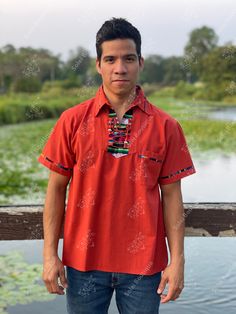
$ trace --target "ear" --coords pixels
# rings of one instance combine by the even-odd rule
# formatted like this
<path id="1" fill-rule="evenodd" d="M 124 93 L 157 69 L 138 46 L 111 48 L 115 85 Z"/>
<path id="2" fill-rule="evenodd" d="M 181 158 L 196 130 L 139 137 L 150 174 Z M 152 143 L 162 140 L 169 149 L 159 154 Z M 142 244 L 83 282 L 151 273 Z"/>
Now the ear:
<path id="1" fill-rule="evenodd" d="M 144 58 L 142 57 L 141 56 L 139 65 L 140 67 L 140 71 L 142 71 L 144 67 Z"/>
<path id="2" fill-rule="evenodd" d="M 101 72 L 100 63 L 98 59 L 96 59 L 96 67 L 97 71 L 101 76 Z"/>

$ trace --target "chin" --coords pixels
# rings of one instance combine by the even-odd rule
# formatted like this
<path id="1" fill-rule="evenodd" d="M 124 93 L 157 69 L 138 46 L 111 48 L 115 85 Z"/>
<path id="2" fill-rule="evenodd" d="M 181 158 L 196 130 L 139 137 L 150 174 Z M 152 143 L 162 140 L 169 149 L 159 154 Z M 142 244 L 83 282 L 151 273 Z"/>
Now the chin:
<path id="1" fill-rule="evenodd" d="M 115 88 L 114 85 L 112 89 L 118 91 L 122 91 L 127 92 L 131 90 L 131 89 L 135 87 L 135 84 L 131 83 L 128 83 L 130 84 L 117 86 Z"/>
<path id="2" fill-rule="evenodd" d="M 114 93 L 119 94 L 125 94 L 129 93 L 131 88 L 125 87 L 127 88 L 123 87 L 119 87 L 119 88 L 114 89 Z"/>

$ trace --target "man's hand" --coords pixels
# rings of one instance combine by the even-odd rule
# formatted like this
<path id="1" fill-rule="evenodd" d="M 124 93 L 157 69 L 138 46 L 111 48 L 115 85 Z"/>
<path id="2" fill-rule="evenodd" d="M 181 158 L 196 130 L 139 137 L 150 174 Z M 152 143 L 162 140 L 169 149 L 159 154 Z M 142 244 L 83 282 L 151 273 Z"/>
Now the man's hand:
<path id="1" fill-rule="evenodd" d="M 65 276 L 65 271 L 64 266 L 58 256 L 54 256 L 56 257 L 44 258 L 43 269 L 42 278 L 46 286 L 47 290 L 51 293 L 53 293 L 61 295 L 65 294 L 63 289 L 68 287 L 67 280 Z M 61 285 L 59 285 L 58 280 L 59 278 L 60 280 Z"/>
<path id="2" fill-rule="evenodd" d="M 160 284 L 159 285 L 157 292 L 159 294 L 163 292 L 167 283 L 169 287 L 167 295 L 165 294 L 161 294 L 161 303 L 165 303 L 171 300 L 173 301 L 177 299 L 179 296 L 184 287 L 184 261 L 179 261 L 181 262 L 169 264 L 165 269 L 163 272 Z"/>

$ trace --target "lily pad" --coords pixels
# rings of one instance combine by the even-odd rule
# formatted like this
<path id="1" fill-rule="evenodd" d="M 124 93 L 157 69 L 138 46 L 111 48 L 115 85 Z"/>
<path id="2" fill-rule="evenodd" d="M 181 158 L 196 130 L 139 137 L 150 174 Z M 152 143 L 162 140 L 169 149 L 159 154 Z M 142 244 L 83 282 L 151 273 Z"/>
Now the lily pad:
<path id="1" fill-rule="evenodd" d="M 35 301 L 43 301 L 43 302 L 55 299 L 55 295 L 50 294 L 42 283 L 41 276 L 43 268 L 41 264 L 29 264 L 25 262 L 22 252 L 13 251 L 5 255 L 0 255 L 0 274 L 1 272 L 0 281 L 0 314 L 7 314 L 7 306 L 13 306 L 19 304 L 27 304 L 31 303 Z"/>

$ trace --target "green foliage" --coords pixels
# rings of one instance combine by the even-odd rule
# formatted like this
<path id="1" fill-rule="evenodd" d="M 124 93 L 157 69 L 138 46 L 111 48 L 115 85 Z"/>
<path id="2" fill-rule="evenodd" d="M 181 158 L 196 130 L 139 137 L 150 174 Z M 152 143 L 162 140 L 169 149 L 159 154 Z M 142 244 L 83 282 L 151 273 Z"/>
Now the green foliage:
<path id="1" fill-rule="evenodd" d="M 209 53 L 203 57 L 202 62 L 201 80 L 205 83 L 205 89 L 204 93 L 206 98 L 210 100 L 221 100 L 225 98 L 229 98 L 236 95 L 236 85 L 235 81 L 236 65 L 236 47 L 229 45 L 215 48 Z"/>
<path id="2" fill-rule="evenodd" d="M 236 66 L 236 46 L 221 46 L 223 47 L 218 47 L 213 50 L 202 59 L 203 69 L 201 75 L 201 80 L 211 84 L 218 84 L 224 82 L 229 82 L 235 80 Z M 227 56 L 228 51 L 231 53 Z"/>
<path id="3" fill-rule="evenodd" d="M 159 98 L 163 98 L 163 97 L 165 98 L 174 97 L 175 87 L 173 86 L 167 86 L 163 87 L 159 89 L 155 88 L 157 89 L 153 90 L 153 93 L 149 93 L 150 97 L 148 97 L 152 99 Z"/>
<path id="4" fill-rule="evenodd" d="M 182 57 L 172 57 L 164 58 L 158 55 L 151 55 L 145 59 L 144 69 L 141 73 L 140 78 L 140 83 L 166 85 L 172 85 L 176 84 L 180 80 L 185 80 L 185 74 L 180 64 L 184 61 Z"/>
<path id="5" fill-rule="evenodd" d="M 48 81 L 44 82 L 41 90 L 42 93 L 49 93 L 52 89 L 56 88 L 61 89 L 62 87 L 62 85 L 63 81 L 59 80 L 55 80 L 53 81 Z"/>
<path id="6" fill-rule="evenodd" d="M 231 96 L 227 96 L 223 98 L 223 102 L 227 104 L 235 105 L 236 103 L 236 95 L 234 96 L 235 95 Z"/>
<path id="7" fill-rule="evenodd" d="M 222 83 L 217 85 L 215 84 L 206 84 L 204 87 L 204 88 L 197 90 L 199 91 L 195 93 L 194 96 L 197 99 L 205 99 L 215 101 L 219 101 L 223 99 L 226 94 L 227 83 L 223 82 Z"/>
<path id="8" fill-rule="evenodd" d="M 191 77 L 195 77 L 194 81 L 198 79 L 201 75 L 203 68 L 202 60 L 204 56 L 211 52 L 217 45 L 218 37 L 213 29 L 206 26 L 195 29 L 190 33 L 188 41 L 184 49 L 184 62 L 186 67 L 186 71 L 189 73 Z"/>
<path id="9" fill-rule="evenodd" d="M 71 51 L 68 61 L 64 62 L 59 59 L 59 56 L 54 56 L 49 50 L 43 49 L 36 49 L 29 47 L 23 47 L 16 49 L 11 45 L 7 45 L 4 47 L 0 48 L 0 92 L 10 91 L 21 92 L 37 92 L 40 90 L 42 83 L 46 81 L 65 80 L 64 84 L 64 88 L 78 87 L 87 83 L 88 77 L 87 73 L 90 68 L 90 65 L 92 61 L 88 51 L 82 47 L 78 47 L 75 51 Z M 92 80 L 96 82 L 98 78 L 96 73 L 90 73 L 90 79 L 93 74 Z"/>
<path id="10" fill-rule="evenodd" d="M 236 48 L 232 43 L 221 47 L 217 47 L 218 37 L 213 28 L 202 26 L 191 31 L 188 41 L 185 46 L 184 55 L 179 57 L 173 56 L 165 58 L 162 55 L 152 54 L 146 57 L 143 71 L 141 71 L 139 80 L 140 84 L 148 84 L 159 87 L 177 85 L 176 94 L 177 97 L 188 97 L 192 95 L 197 99 L 202 98 L 212 100 L 217 100 L 226 99 L 230 103 L 234 98 L 236 89 L 235 85 L 236 55 Z M 7 45 L 0 49 L 0 93 L 4 93 L 13 91 L 19 93 L 24 92 L 33 93 L 41 91 L 42 83 L 48 82 L 52 83 L 49 93 L 51 96 L 57 98 L 57 93 L 65 95 L 62 90 L 69 91 L 84 86 L 99 86 L 102 82 L 101 78 L 97 71 L 95 65 L 96 59 L 91 57 L 88 50 L 80 46 L 70 53 L 68 60 L 65 62 L 61 61 L 58 56 L 54 56 L 49 50 L 43 49 L 35 49 L 28 47 L 23 47 L 16 49 L 11 45 Z M 189 85 L 182 85 L 182 81 L 186 81 L 189 83 L 204 82 L 207 90 L 197 89 L 194 95 L 193 88 Z M 22 121 L 22 113 L 26 109 L 19 109 L 19 117 L 10 118 L 6 117 L 3 120 L 0 116 L 0 121 Z M 151 93 L 149 85 L 145 85 L 147 93 Z M 49 113 L 46 117 L 54 116 L 49 109 Z M 43 85 L 43 93 L 45 94 L 47 87 Z M 184 87 L 183 91 L 178 87 Z"/>
<path id="11" fill-rule="evenodd" d="M 66 89 L 77 88 L 81 86 L 82 81 L 81 77 L 77 76 L 79 77 L 71 77 L 62 81 L 62 85 L 61 83 L 62 88 Z"/>
<path id="12" fill-rule="evenodd" d="M 236 134 L 236 122 L 230 122 L 207 120 L 193 120 L 189 121 L 184 119 L 181 124 L 185 133 L 189 146 L 192 151 L 209 151 L 207 152 L 214 151 L 220 153 L 236 153 L 236 140 L 235 142 Z"/>
<path id="13" fill-rule="evenodd" d="M 22 254 L 19 252 L 11 252 L 5 255 L 0 255 L 0 313 L 7 314 L 7 306 L 13 306 L 19 304 L 26 304 L 31 303 L 35 301 L 46 301 L 51 300 L 56 297 L 50 294 L 42 284 L 38 284 L 41 278 L 42 269 L 42 265 L 38 264 L 27 264 L 24 260 Z"/>
<path id="14" fill-rule="evenodd" d="M 56 120 L 52 120 L 37 121 L 5 126 L 1 127 L 0 138 L 0 153 L 1 167 L 0 171 L 1 181 L 1 186 L 0 203 L 3 204 L 21 204 L 26 196 L 31 199 L 30 203 L 37 203 L 37 199 L 41 198 L 40 203 L 46 187 L 46 182 L 42 177 L 42 173 L 46 179 L 47 174 L 47 170 L 38 163 L 37 159 L 52 128 Z M 34 175 L 40 171 L 40 175 Z"/>
<path id="15" fill-rule="evenodd" d="M 199 58 L 208 53 L 214 48 L 217 46 L 218 38 L 218 37 L 213 29 L 206 26 L 203 26 L 203 27 L 195 29 L 190 33 L 189 40 L 186 45 L 185 48 L 185 54 L 188 54 L 194 52 L 195 56 Z"/>
<path id="16" fill-rule="evenodd" d="M 143 86 L 142 87 L 146 96 L 152 95 L 154 93 L 160 90 L 161 89 L 159 85 L 152 83 L 154 84 L 145 83 L 141 85 Z"/>
<path id="17" fill-rule="evenodd" d="M 196 92 L 196 88 L 191 84 L 187 83 L 183 81 L 180 81 L 176 86 L 174 91 L 173 96 L 177 98 L 186 98 L 193 97 L 194 93 Z"/>
<path id="18" fill-rule="evenodd" d="M 149 55 L 145 60 L 144 68 L 140 75 L 140 83 L 159 83 L 163 81 L 163 74 L 164 76 L 163 69 L 163 57 L 162 57 L 158 55 Z"/>
<path id="19" fill-rule="evenodd" d="M 156 89 L 155 93 L 157 97 L 173 97 L 177 99 L 191 99 L 198 100 L 198 102 L 205 100 L 205 103 L 211 101 L 224 101 L 224 103 L 220 102 L 223 107 L 225 103 L 232 104 L 236 104 L 236 84 L 232 81 L 228 83 L 224 81 L 217 84 L 201 83 L 190 84 L 183 81 L 180 81 L 176 86 L 172 87 L 164 87 L 160 89 Z"/>
<path id="20" fill-rule="evenodd" d="M 51 52 L 45 49 L 36 49 L 29 47 L 22 47 L 16 50 L 12 45 L 8 45 L 1 48 L 0 51 L 0 87 L 11 88 L 17 92 L 25 91 L 28 92 L 34 92 L 39 90 L 42 82 L 49 80 L 53 80 L 57 77 L 60 77 L 60 62 L 59 57 L 53 56 Z"/>
<path id="21" fill-rule="evenodd" d="M 70 56 L 68 62 L 68 64 L 74 72 L 76 72 L 79 74 L 85 74 L 90 61 L 90 54 L 88 50 L 80 46 L 78 47 L 77 47 L 76 51 L 70 51 Z"/>
<path id="22" fill-rule="evenodd" d="M 182 67 L 181 66 L 183 62 L 183 57 L 168 57 L 170 58 L 165 58 L 165 60 L 163 62 L 163 71 L 164 69 L 163 84 L 166 85 L 174 85 L 178 83 L 179 81 L 184 80 L 185 80 L 186 76 L 186 75 Z"/>
<path id="23" fill-rule="evenodd" d="M 212 103 L 207 106 L 205 101 L 204 103 L 181 101 L 171 98 L 161 98 L 157 93 L 148 98 L 151 102 L 172 115 L 176 119 L 180 122 L 184 130 L 189 147 L 192 151 L 197 153 L 206 152 L 210 153 L 212 151 L 220 153 L 236 153 L 236 122 L 230 121 L 219 121 L 206 119 L 208 111 L 212 106 Z"/>
<path id="24" fill-rule="evenodd" d="M 94 96 L 97 86 L 93 87 L 83 87 L 74 89 L 64 90 L 59 84 L 55 84 L 55 87 L 50 88 L 48 87 L 49 83 L 47 83 L 47 87 L 43 88 L 41 94 L 31 95 L 25 93 L 17 94 L 12 94 L 8 96 L 0 96 L 0 125 L 7 124 L 17 123 L 27 121 L 44 119 L 49 118 L 55 118 L 59 116 L 64 110 L 85 100 Z"/>
<path id="25" fill-rule="evenodd" d="M 31 77 L 33 78 L 20 78 L 15 81 L 13 86 L 12 89 L 14 92 L 19 93 L 17 92 L 35 93 L 40 91 L 42 86 L 42 85 L 39 79 L 35 77 Z"/>
<path id="26" fill-rule="evenodd" d="M 97 72 L 96 65 L 96 58 L 92 58 L 90 63 L 88 67 L 87 74 L 86 72 L 88 81 L 86 82 L 89 86 L 90 85 L 98 86 L 102 84 L 102 80 L 101 75 Z"/>

